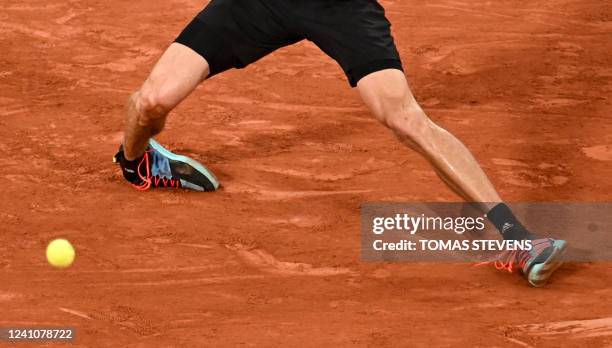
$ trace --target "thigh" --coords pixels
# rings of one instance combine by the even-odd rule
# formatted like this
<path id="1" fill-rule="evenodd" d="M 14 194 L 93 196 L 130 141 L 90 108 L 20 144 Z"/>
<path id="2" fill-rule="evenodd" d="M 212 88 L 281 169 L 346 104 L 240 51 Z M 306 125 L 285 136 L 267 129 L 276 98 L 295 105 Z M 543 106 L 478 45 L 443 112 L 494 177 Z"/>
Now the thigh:
<path id="1" fill-rule="evenodd" d="M 265 0 L 212 0 L 208 5 L 183 31 L 175 41 L 189 47 L 206 59 L 210 66 L 210 76 L 217 74 L 231 68 L 242 68 L 254 62 L 277 49 L 296 42 L 302 39 L 299 34 L 291 30 L 282 14 L 275 10 L 271 3 Z"/>
<path id="2" fill-rule="evenodd" d="M 323 51 L 338 62 L 348 77 L 350 85 L 354 87 L 361 78 L 373 72 L 390 68 L 402 70 L 401 60 L 391 33 L 391 25 L 385 15 L 383 7 L 376 0 L 340 0 L 336 1 L 312 0 L 307 3 L 302 13 L 300 22 L 303 26 L 307 38 L 311 40 Z"/>

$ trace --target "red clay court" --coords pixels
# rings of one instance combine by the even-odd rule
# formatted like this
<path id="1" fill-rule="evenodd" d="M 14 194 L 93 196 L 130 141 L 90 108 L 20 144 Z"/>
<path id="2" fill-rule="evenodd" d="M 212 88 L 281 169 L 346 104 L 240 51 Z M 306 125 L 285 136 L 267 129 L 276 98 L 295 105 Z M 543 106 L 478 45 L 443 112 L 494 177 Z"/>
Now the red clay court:
<path id="1" fill-rule="evenodd" d="M 78 329 L 73 347 L 329 346 L 388 347 L 404 346 L 599 347 L 612 346 L 612 263 L 564 264 L 546 288 L 533 289 L 521 277 L 463 263 L 366 263 L 359 258 L 359 206 L 364 202 L 460 201 L 437 177 L 424 160 L 398 143 L 368 112 L 336 63 L 307 41 L 279 51 L 244 70 L 234 70 L 208 80 L 170 116 L 166 131 L 157 139 L 170 149 L 201 161 L 217 174 L 224 188 L 214 194 L 164 190 L 141 193 L 126 184 L 111 159 L 121 139 L 122 110 L 129 93 L 139 87 L 158 56 L 206 2 L 190 0 L 148 1 L 27 1 L 3 0 L 0 9 L 0 157 L 3 183 L 0 204 L 0 326 L 71 326 Z M 508 202 L 609 202 L 612 191 L 612 7 L 608 2 L 590 0 L 510 1 L 390 0 L 380 2 L 385 5 L 413 92 L 431 117 L 466 142 Z M 77 262 L 68 270 L 51 269 L 44 257 L 45 245 L 55 237 L 66 237 L 77 247 Z"/>

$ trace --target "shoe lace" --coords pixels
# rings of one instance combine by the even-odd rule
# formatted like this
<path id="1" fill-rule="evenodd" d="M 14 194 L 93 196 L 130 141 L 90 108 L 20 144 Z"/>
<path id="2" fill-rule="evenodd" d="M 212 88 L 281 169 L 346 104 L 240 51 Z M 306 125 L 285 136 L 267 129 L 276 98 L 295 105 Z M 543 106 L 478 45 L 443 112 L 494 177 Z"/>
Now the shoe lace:
<path id="1" fill-rule="evenodd" d="M 477 263 L 475 266 L 480 266 L 484 265 L 493 264 L 496 269 L 513 273 L 516 268 L 523 269 L 528 261 L 532 256 L 528 250 L 520 250 L 516 250 L 508 251 L 497 260 Z M 536 250 L 542 250 L 548 246 L 549 242 L 545 239 L 541 239 L 532 244 L 532 248 Z"/>
<path id="2" fill-rule="evenodd" d="M 516 268 L 523 269 L 525 265 L 531 256 L 528 251 L 524 250 L 512 250 L 507 253 L 502 259 L 497 260 L 493 263 L 496 269 L 513 273 Z"/>
<path id="3" fill-rule="evenodd" d="M 154 176 L 151 175 L 149 153 L 152 150 L 147 150 L 137 168 L 137 172 L 142 183 L 138 184 L 132 184 L 135 188 L 142 191 L 147 190 L 152 187 L 167 187 L 180 188 L 181 186 L 180 180 L 176 179 Z M 144 176 L 142 173 L 141 166 L 145 165 Z"/>

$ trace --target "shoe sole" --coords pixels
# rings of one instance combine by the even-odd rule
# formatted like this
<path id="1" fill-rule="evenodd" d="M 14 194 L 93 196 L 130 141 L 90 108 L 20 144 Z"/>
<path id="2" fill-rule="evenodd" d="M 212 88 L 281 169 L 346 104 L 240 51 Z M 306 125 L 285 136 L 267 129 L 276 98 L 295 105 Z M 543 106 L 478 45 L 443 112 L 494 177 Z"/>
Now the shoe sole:
<path id="1" fill-rule="evenodd" d="M 180 178 L 181 184 L 183 187 L 201 191 L 213 191 L 218 189 L 220 185 L 218 180 L 213 173 L 200 163 L 186 156 L 175 154 L 165 148 L 152 138 L 149 141 L 149 146 L 169 159 L 172 172 Z M 200 173 L 204 178 L 200 177 Z"/>
<path id="2" fill-rule="evenodd" d="M 547 284 L 548 281 L 551 276 L 564 262 L 560 259 L 567 249 L 567 243 L 563 240 L 555 240 L 553 243 L 553 251 L 546 261 L 535 265 L 529 270 L 527 279 L 532 286 L 537 287 L 541 287 Z"/>

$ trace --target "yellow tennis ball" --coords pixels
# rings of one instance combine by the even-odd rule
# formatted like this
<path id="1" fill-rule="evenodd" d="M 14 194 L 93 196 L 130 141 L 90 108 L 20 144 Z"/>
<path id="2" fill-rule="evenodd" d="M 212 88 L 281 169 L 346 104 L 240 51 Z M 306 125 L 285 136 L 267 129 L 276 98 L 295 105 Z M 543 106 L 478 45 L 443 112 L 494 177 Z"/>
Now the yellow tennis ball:
<path id="1" fill-rule="evenodd" d="M 73 262 L 75 258 L 76 253 L 73 247 L 69 241 L 65 239 L 54 239 L 47 247 L 46 252 L 46 256 L 48 261 L 52 266 L 60 268 L 66 268 L 70 266 Z"/>

